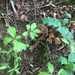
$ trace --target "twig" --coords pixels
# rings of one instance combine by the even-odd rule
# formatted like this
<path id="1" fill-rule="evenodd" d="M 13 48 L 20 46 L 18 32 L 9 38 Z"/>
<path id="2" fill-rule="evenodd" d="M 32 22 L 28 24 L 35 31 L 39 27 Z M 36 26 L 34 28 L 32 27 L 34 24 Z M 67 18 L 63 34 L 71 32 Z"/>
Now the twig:
<path id="1" fill-rule="evenodd" d="M 66 44 L 63 45 L 59 48 L 56 50 L 61 50 L 65 48 Z"/>
<path id="2" fill-rule="evenodd" d="M 36 1 L 34 1 L 34 5 L 35 11 L 35 21 L 36 19 Z"/>
<path id="3" fill-rule="evenodd" d="M 59 2 L 54 4 L 56 5 L 60 4 L 66 1 L 61 1 Z M 69 0 L 66 0 L 67 3 Z"/>
<path id="4" fill-rule="evenodd" d="M 32 73 L 25 65 L 25 68 L 28 72 L 32 74 Z"/>
<path id="5" fill-rule="evenodd" d="M 7 13 L 4 19 L 5 21 L 5 26 L 8 27 L 10 26 L 9 23 L 8 12 L 9 14 L 8 9 L 8 0 L 6 0 L 6 11 Z"/>
<path id="6" fill-rule="evenodd" d="M 9 0 L 12 8 L 15 14 L 17 14 L 16 8 L 15 8 L 13 0 Z"/>

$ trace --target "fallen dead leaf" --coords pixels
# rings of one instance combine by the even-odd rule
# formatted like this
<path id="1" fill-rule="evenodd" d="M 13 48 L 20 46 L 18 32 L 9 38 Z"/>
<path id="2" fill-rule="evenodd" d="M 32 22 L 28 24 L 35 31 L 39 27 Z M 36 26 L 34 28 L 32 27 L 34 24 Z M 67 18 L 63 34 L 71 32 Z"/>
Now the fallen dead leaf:
<path id="1" fill-rule="evenodd" d="M 55 37 L 54 40 L 56 45 L 59 45 L 61 42 L 61 40 L 57 37 Z"/>

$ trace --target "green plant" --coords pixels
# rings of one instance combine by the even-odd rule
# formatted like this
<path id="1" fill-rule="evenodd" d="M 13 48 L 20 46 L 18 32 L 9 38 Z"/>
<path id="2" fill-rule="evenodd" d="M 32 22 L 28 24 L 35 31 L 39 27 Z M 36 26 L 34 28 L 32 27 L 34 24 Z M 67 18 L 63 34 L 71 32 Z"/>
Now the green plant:
<path id="1" fill-rule="evenodd" d="M 25 50 L 30 46 L 28 44 L 22 41 L 23 35 L 25 37 L 29 37 L 30 36 L 32 40 L 36 38 L 34 37 L 38 37 L 37 33 L 41 33 L 40 32 L 39 28 L 38 30 L 37 27 L 36 23 L 33 23 L 30 25 L 25 26 L 27 27 L 27 31 L 23 32 L 23 34 L 21 35 L 17 35 L 17 31 L 16 31 L 15 27 L 10 26 L 10 27 L 7 28 L 8 37 L 7 35 L 3 40 L 4 47 L 5 46 L 6 46 L 10 45 L 10 49 L 7 50 L 0 48 L 0 53 L 2 61 L 0 63 L 0 70 L 4 70 L 8 73 L 6 74 L 13 75 L 15 73 L 20 74 L 19 61 L 22 60 L 20 55 L 19 57 L 19 53 L 23 51 L 21 50 Z M 12 60 L 13 58 L 13 62 Z"/>
<path id="2" fill-rule="evenodd" d="M 57 30 L 60 34 L 61 32 L 62 37 L 61 40 L 68 45 L 71 49 L 71 51 L 74 51 L 75 49 L 75 43 L 73 39 L 74 39 L 74 35 L 72 34 L 66 26 L 68 23 L 68 19 L 66 19 L 66 18 L 61 20 L 61 21 L 57 19 L 49 17 L 45 18 L 42 19 L 42 20 L 44 24 L 48 24 L 48 26 L 52 26 L 58 29 Z"/>
<path id="3" fill-rule="evenodd" d="M 61 56 L 58 58 L 58 62 L 61 62 L 62 65 L 65 65 L 65 68 L 61 68 L 58 73 L 58 75 L 75 75 L 71 73 L 71 71 L 75 71 L 75 63 L 74 65 L 75 59 L 75 53 L 73 52 L 72 52 L 68 55 L 68 59 L 64 58 L 66 57 Z"/>
<path id="4" fill-rule="evenodd" d="M 38 37 L 38 33 L 42 32 L 38 29 L 37 30 L 37 26 L 36 23 L 31 23 L 33 24 L 29 25 L 26 26 L 27 30 L 28 31 L 23 32 L 23 34 L 22 34 L 24 37 L 27 36 L 29 37 L 29 35 L 32 40 L 36 38 L 34 37 Z"/>
<path id="5" fill-rule="evenodd" d="M 21 56 L 20 58 L 17 53 L 13 52 L 13 49 L 8 50 L 4 50 L 2 49 L 0 50 L 1 54 L 2 61 L 0 63 L 0 70 L 9 70 L 6 72 L 10 74 L 8 75 L 13 75 L 14 73 L 15 72 L 20 74 L 19 68 L 20 70 L 19 65 L 19 61 L 21 60 Z M 12 57 L 14 61 L 12 63 L 11 61 Z M 14 65 L 13 66 L 13 64 L 14 64 Z"/>
<path id="6" fill-rule="evenodd" d="M 47 65 L 48 71 L 50 72 L 46 72 L 42 71 L 44 72 L 39 72 L 39 74 L 37 75 L 52 75 L 53 71 L 54 73 L 54 68 L 53 64 L 52 64 L 48 62 Z"/>
<path id="7" fill-rule="evenodd" d="M 61 64 L 65 65 L 65 68 L 61 68 L 58 72 L 58 75 L 75 75 L 70 72 L 75 71 L 75 63 L 74 65 L 75 59 L 75 43 L 73 39 L 74 39 L 74 35 L 71 33 L 67 27 L 67 26 L 69 19 L 68 18 L 71 18 L 71 15 L 65 11 L 65 14 L 69 17 L 67 18 L 63 18 L 65 19 L 60 20 L 50 17 L 44 18 L 42 19 L 43 23 L 44 24 L 48 24 L 46 25 L 51 26 L 55 28 L 56 28 L 56 29 L 62 36 L 61 41 L 62 39 L 62 43 L 63 42 L 69 46 L 70 48 L 70 54 L 68 55 L 68 59 L 64 58 L 66 57 L 60 56 L 58 59 L 58 61 L 62 63 Z M 50 75 L 50 74 L 43 72 L 38 75 Z M 49 67 L 50 69 L 50 66 Z"/>
<path id="8" fill-rule="evenodd" d="M 29 48 L 29 45 L 27 44 L 25 44 L 19 41 L 22 37 L 21 35 L 16 35 L 16 31 L 15 27 L 10 27 L 7 29 L 7 33 L 8 32 L 10 36 L 4 38 L 3 41 L 4 46 L 8 45 L 10 43 L 14 44 L 13 45 L 13 50 L 21 52 L 19 51 L 23 50 L 26 50 L 28 46 Z"/>

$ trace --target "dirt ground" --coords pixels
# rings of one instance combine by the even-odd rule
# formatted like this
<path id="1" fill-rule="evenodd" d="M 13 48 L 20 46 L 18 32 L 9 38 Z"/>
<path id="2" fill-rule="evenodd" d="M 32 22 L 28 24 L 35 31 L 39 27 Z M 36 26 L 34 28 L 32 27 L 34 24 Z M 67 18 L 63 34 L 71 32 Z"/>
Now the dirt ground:
<path id="1" fill-rule="evenodd" d="M 60 39 L 61 35 L 54 29 L 55 28 L 49 27 L 45 25 L 42 26 L 42 22 L 41 19 L 45 17 L 49 17 L 48 16 L 56 18 L 60 20 L 63 18 L 67 17 L 66 16 L 64 13 L 64 11 L 66 11 L 72 15 L 72 18 L 75 17 L 75 11 L 73 11 L 73 9 L 75 6 L 75 5 L 71 4 L 72 3 L 67 2 L 67 0 L 64 1 L 60 0 L 13 0 L 15 7 L 17 12 L 14 12 L 14 11 L 9 1 L 10 0 L 0 0 L 0 47 L 4 47 L 2 43 L 3 40 L 2 40 L 7 34 L 6 30 L 8 26 L 13 26 L 17 29 L 17 33 L 20 34 L 24 31 L 25 31 L 26 28 L 25 28 L 27 24 L 32 24 L 30 23 L 36 22 L 38 26 L 38 28 L 43 32 L 39 35 L 40 36 L 33 41 L 31 40 L 28 41 L 29 45 L 30 43 L 30 48 L 27 50 L 20 53 L 21 58 L 22 56 L 22 61 L 20 61 L 20 67 L 21 75 L 36 75 L 41 71 L 47 71 L 47 67 L 46 66 L 47 62 L 52 62 L 55 67 L 55 73 L 54 71 L 53 75 L 57 75 L 57 73 L 61 66 L 59 62 L 58 64 L 56 60 L 59 56 L 63 55 L 61 56 L 66 56 L 66 58 L 68 53 L 69 53 L 67 46 L 64 46 L 61 50 L 60 48 L 65 44 L 63 43 L 62 43 Z M 52 39 L 48 36 L 51 35 L 55 36 Z M 45 6 L 50 3 L 54 4 L 53 5 Z M 2 72 L 1 74 L 0 72 L 0 75 L 4 75 L 6 74 Z M 57 40 L 59 39 L 60 41 Z M 13 74 L 16 75 L 18 74 Z M 23 41 L 25 41 L 24 39 Z"/>

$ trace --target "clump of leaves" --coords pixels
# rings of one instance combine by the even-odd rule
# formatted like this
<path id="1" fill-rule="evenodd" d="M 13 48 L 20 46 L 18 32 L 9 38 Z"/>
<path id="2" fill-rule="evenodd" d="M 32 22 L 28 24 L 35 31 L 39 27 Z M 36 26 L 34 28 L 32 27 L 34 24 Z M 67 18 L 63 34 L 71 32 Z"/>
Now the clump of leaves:
<path id="1" fill-rule="evenodd" d="M 7 73 L 9 73 L 9 75 L 13 75 L 15 71 L 17 74 L 20 74 L 20 70 L 19 72 L 20 69 L 19 66 L 19 62 L 21 59 L 21 57 L 17 55 L 19 54 L 15 52 L 17 51 L 13 52 L 13 49 L 8 50 L 4 50 L 2 49 L 0 50 L 1 54 L 2 61 L 0 63 L 0 70 L 7 70 L 8 69 Z M 14 63 L 10 62 L 13 57 L 13 62 Z"/>
<path id="2" fill-rule="evenodd" d="M 19 41 L 22 37 L 21 35 L 18 35 L 17 36 L 16 31 L 15 27 L 10 27 L 7 29 L 7 33 L 8 32 L 10 36 L 5 37 L 3 40 L 3 42 L 4 46 L 8 45 L 10 43 L 14 44 L 13 45 L 13 49 L 20 52 L 22 50 L 26 50 L 27 48 L 28 46 L 29 48 L 28 44 L 25 44 Z"/>
<path id="3" fill-rule="evenodd" d="M 31 39 L 34 40 L 36 36 L 37 37 L 38 37 L 38 33 L 42 32 L 37 28 L 37 27 L 36 23 L 32 23 L 30 26 L 30 24 L 26 26 L 27 30 L 28 31 L 23 32 L 22 36 L 23 34 L 24 38 L 26 36 L 30 36 Z"/>
<path id="4" fill-rule="evenodd" d="M 72 17 L 71 16 L 71 15 L 65 11 L 66 16 L 67 16 L 69 17 L 67 18 L 63 18 L 65 19 L 60 20 L 50 17 L 44 18 L 42 19 L 43 23 L 43 24 L 47 24 L 49 26 L 53 26 L 51 27 L 57 28 L 57 30 L 62 36 L 61 40 L 69 46 L 71 50 L 70 49 L 70 54 L 68 55 L 68 59 L 64 58 L 66 57 L 60 56 L 58 60 L 58 61 L 62 63 L 60 64 L 64 64 L 65 66 L 65 68 L 61 68 L 58 73 L 58 75 L 75 75 L 71 73 L 71 71 L 75 71 L 75 63 L 74 65 L 75 61 L 75 43 L 73 39 L 74 39 L 74 35 L 70 32 L 66 25 L 68 24 L 68 20 L 70 19 L 67 19 Z M 48 75 L 48 74 L 47 73 L 47 75 Z"/>
<path id="5" fill-rule="evenodd" d="M 57 19 L 49 17 L 45 18 L 42 19 L 43 23 L 48 25 L 49 26 L 53 26 L 55 28 L 56 27 L 58 31 L 59 32 L 60 32 L 63 38 L 61 38 L 63 42 L 69 45 L 72 51 L 73 50 L 74 52 L 75 48 L 75 43 L 73 39 L 74 39 L 74 36 L 69 30 L 66 26 L 68 23 L 68 19 L 66 19 L 66 18 L 61 20 L 61 21 Z M 73 47 L 73 48 L 72 49 L 72 47 Z"/>
<path id="6" fill-rule="evenodd" d="M 65 65 L 65 68 L 64 69 L 62 68 L 59 70 L 58 75 L 75 75 L 71 73 L 71 71 L 75 71 L 75 63 L 74 65 L 75 59 L 75 53 L 74 52 L 70 52 L 69 56 L 68 54 L 68 59 L 64 58 L 66 57 L 61 56 L 58 58 L 58 62 L 59 62 L 63 65 Z"/>
<path id="7" fill-rule="evenodd" d="M 4 46 L 11 45 L 11 48 L 8 50 L 4 50 L 0 48 L 0 53 L 2 60 L 0 64 L 0 70 L 7 70 L 7 73 L 9 73 L 9 75 L 13 75 L 14 73 L 14 72 L 18 74 L 20 74 L 20 73 L 19 69 L 20 71 L 19 65 L 19 61 L 22 60 L 20 56 L 19 57 L 19 53 L 23 50 L 24 50 L 28 49 L 26 48 L 29 47 L 29 45 L 21 40 L 23 36 L 25 37 L 29 37 L 30 36 L 32 40 L 36 38 L 34 37 L 38 37 L 38 33 L 42 32 L 38 29 L 37 30 L 37 26 L 36 23 L 31 23 L 33 24 L 29 25 L 26 26 L 27 30 L 28 31 L 23 32 L 23 34 L 21 35 L 17 35 L 17 31 L 16 31 L 15 27 L 10 26 L 10 27 L 7 28 L 8 37 L 7 35 L 3 40 L 3 42 Z M 12 60 L 13 57 L 13 62 L 9 62 Z"/>
<path id="8" fill-rule="evenodd" d="M 39 73 L 38 75 L 52 75 L 53 71 L 54 73 L 54 68 L 53 64 L 52 64 L 48 62 L 47 65 L 48 71 L 50 72 L 44 72 L 44 71 Z"/>

